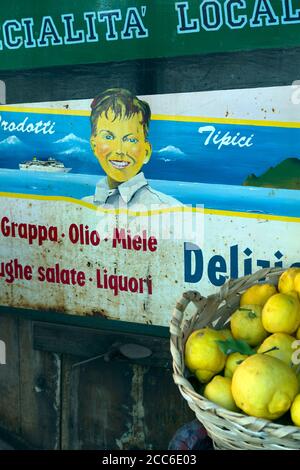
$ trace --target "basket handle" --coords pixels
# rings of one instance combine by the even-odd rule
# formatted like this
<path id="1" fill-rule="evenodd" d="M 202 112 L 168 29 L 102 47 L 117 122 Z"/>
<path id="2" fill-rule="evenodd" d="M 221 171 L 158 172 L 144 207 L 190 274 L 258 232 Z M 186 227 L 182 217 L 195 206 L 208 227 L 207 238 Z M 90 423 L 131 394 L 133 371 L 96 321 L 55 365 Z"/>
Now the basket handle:
<path id="1" fill-rule="evenodd" d="M 198 312 L 203 304 L 206 303 L 206 298 L 202 296 L 199 292 L 195 291 L 187 291 L 182 294 L 180 299 L 176 302 L 175 308 L 174 308 L 170 325 L 170 333 L 176 336 L 181 333 L 180 330 L 184 315 L 184 313 L 189 303 L 193 302 L 196 307 Z"/>

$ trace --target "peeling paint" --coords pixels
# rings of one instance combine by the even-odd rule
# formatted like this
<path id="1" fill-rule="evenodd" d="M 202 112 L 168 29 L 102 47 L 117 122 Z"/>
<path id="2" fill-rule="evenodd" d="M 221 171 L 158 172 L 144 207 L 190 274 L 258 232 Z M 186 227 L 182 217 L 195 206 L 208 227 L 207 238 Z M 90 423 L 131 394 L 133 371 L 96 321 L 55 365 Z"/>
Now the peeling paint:
<path id="1" fill-rule="evenodd" d="M 127 430 L 120 438 L 116 440 L 117 447 L 121 450 L 136 449 L 146 449 L 146 438 L 144 400 L 143 392 L 144 380 L 144 376 L 148 369 L 137 365 L 132 365 L 133 374 L 131 384 L 131 388 L 132 408 L 130 413 L 132 420 L 126 423 Z"/>

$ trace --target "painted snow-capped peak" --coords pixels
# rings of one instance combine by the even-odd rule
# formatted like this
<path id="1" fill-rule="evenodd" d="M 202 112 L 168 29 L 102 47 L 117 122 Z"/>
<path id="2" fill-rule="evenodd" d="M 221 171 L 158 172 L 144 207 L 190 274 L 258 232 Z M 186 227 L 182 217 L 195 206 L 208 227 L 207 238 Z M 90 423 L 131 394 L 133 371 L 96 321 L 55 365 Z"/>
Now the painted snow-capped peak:
<path id="1" fill-rule="evenodd" d="M 17 145 L 22 144 L 22 142 L 17 136 L 13 135 L 12 135 L 1 141 L 0 140 L 0 145 Z"/>
<path id="2" fill-rule="evenodd" d="M 178 156 L 185 156 L 184 152 L 179 148 L 172 145 L 168 145 L 168 146 L 162 148 L 157 152 L 160 154 L 168 155 L 172 154 Z"/>
<path id="3" fill-rule="evenodd" d="M 57 143 L 71 143 L 78 142 L 88 144 L 88 140 L 84 139 L 81 138 L 77 136 L 73 133 L 70 133 L 64 137 L 54 142 Z"/>

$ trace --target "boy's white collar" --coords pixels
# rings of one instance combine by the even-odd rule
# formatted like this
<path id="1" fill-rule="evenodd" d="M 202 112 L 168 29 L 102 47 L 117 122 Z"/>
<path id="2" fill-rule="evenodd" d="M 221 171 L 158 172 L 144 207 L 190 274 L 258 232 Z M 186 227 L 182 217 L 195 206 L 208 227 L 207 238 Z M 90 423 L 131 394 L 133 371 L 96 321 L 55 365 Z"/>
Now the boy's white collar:
<path id="1" fill-rule="evenodd" d="M 124 202 L 128 204 L 133 197 L 136 192 L 141 188 L 148 185 L 148 183 L 144 176 L 143 172 L 140 172 L 128 181 L 121 183 L 118 187 L 114 189 L 110 189 L 108 185 L 106 177 L 100 180 L 97 184 L 94 198 L 94 202 L 98 204 L 103 204 L 107 201 L 108 197 L 114 194 L 119 193 Z"/>

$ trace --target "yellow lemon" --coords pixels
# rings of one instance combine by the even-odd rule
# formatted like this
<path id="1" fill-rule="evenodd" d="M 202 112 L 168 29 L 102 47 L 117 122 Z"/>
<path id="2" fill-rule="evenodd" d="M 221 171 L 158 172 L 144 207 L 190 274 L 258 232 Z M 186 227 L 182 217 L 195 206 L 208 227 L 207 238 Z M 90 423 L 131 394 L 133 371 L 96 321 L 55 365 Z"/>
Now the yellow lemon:
<path id="1" fill-rule="evenodd" d="M 293 290 L 295 290 L 295 288 L 294 284 L 295 278 L 300 272 L 300 268 L 289 268 L 281 274 L 281 275 L 278 282 L 278 289 L 280 293 L 287 293 Z"/>
<path id="2" fill-rule="evenodd" d="M 290 411 L 292 420 L 295 425 L 300 427 L 300 394 L 298 394 L 295 398 L 292 404 Z"/>
<path id="3" fill-rule="evenodd" d="M 231 380 L 230 378 L 217 375 L 205 386 L 204 391 L 204 396 L 209 400 L 224 408 L 225 408 L 231 411 L 238 411 L 238 409 L 233 398 L 231 390 Z"/>
<path id="4" fill-rule="evenodd" d="M 228 355 L 225 365 L 225 369 L 224 373 L 225 377 L 232 378 L 233 374 L 235 370 L 240 364 L 243 361 L 249 356 L 245 355 L 238 352 L 235 352 Z"/>
<path id="5" fill-rule="evenodd" d="M 283 361 L 289 366 L 293 366 L 292 360 L 292 356 L 294 352 L 294 348 L 292 346 L 296 338 L 285 333 L 275 333 L 265 339 L 258 349 L 256 353 L 264 353 L 277 358 Z"/>
<path id="6" fill-rule="evenodd" d="M 262 312 L 262 307 L 258 305 L 244 305 L 244 306 L 235 311 L 231 317 L 231 329 L 234 339 L 241 339 L 245 341 L 252 346 L 256 346 L 267 337 L 267 333 L 263 327 L 261 314 Z"/>
<path id="7" fill-rule="evenodd" d="M 204 328 L 195 331 L 190 335 L 186 343 L 185 350 L 185 363 L 191 372 L 194 372 L 199 381 L 206 383 L 215 375 L 223 369 L 225 364 L 226 356 L 219 347 L 217 341 L 223 339 L 219 332 L 209 328 Z"/>
<path id="8" fill-rule="evenodd" d="M 263 354 L 256 354 L 247 358 L 235 371 L 232 380 L 232 392 L 234 400 L 237 406 L 249 415 L 256 417 L 274 420 L 283 415 L 290 407 L 299 389 L 298 381 L 295 372 L 282 361 L 274 357 Z"/>
<path id="9" fill-rule="evenodd" d="M 271 284 L 255 284 L 246 290 L 242 295 L 240 301 L 240 306 L 249 305 L 259 305 L 263 306 L 269 298 L 273 295 L 277 293 L 277 290 L 275 286 Z"/>
<path id="10" fill-rule="evenodd" d="M 298 329 L 300 322 L 300 304 L 298 299 L 292 295 L 279 293 L 269 298 L 263 308 L 262 315 L 262 322 L 264 327 L 268 332 L 273 333 L 281 332 L 283 333 L 292 334 Z"/>

